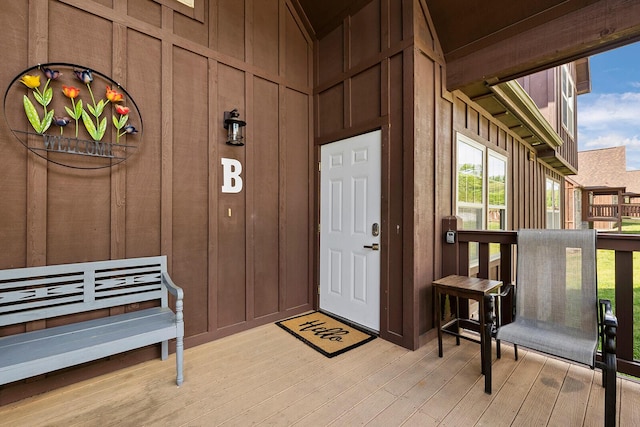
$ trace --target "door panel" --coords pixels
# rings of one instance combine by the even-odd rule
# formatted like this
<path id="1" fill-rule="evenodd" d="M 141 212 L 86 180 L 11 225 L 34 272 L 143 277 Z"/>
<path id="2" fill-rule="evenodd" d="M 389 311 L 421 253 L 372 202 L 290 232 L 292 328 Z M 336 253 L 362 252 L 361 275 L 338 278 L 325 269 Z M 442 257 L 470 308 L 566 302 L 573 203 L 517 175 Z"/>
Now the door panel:
<path id="1" fill-rule="evenodd" d="M 321 212 L 320 255 L 320 308 L 377 331 L 379 327 L 380 311 L 380 237 L 378 232 L 381 212 L 381 131 L 377 131 L 325 145 L 321 149 Z"/>

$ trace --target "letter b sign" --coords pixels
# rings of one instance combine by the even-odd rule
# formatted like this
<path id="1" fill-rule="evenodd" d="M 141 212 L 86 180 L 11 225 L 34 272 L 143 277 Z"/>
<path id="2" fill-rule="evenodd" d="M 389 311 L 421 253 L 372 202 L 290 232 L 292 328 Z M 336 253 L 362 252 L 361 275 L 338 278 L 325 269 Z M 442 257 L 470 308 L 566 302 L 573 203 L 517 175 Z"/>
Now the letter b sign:
<path id="1" fill-rule="evenodd" d="M 242 164 L 237 159 L 221 158 L 221 163 L 223 167 L 223 178 L 222 193 L 239 193 L 243 187 L 243 181 L 240 175 L 242 171 Z"/>

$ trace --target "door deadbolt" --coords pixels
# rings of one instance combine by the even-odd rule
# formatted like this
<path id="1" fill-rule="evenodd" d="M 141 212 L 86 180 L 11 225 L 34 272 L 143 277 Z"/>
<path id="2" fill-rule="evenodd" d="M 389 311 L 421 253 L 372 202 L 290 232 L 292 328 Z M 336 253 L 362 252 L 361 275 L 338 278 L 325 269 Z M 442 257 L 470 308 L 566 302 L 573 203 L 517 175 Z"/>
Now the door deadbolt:
<path id="1" fill-rule="evenodd" d="M 371 250 L 378 251 L 379 249 L 379 245 L 378 243 L 374 243 L 371 245 L 364 245 L 364 248 L 373 249 Z"/>
<path id="2" fill-rule="evenodd" d="M 372 236 L 376 237 L 379 236 L 380 232 L 380 227 L 378 223 L 374 223 L 372 226 Z"/>

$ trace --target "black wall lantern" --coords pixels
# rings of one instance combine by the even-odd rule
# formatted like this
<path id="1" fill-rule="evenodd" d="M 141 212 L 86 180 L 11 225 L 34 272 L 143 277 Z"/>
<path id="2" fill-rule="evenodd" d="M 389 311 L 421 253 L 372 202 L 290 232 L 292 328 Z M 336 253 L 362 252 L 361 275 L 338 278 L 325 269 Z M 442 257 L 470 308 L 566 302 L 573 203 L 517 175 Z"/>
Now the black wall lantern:
<path id="1" fill-rule="evenodd" d="M 239 119 L 239 114 L 236 108 L 232 110 L 224 112 L 224 128 L 228 130 L 227 144 L 237 146 L 244 146 L 244 141 L 243 132 L 242 128 L 246 126 L 246 122 Z"/>

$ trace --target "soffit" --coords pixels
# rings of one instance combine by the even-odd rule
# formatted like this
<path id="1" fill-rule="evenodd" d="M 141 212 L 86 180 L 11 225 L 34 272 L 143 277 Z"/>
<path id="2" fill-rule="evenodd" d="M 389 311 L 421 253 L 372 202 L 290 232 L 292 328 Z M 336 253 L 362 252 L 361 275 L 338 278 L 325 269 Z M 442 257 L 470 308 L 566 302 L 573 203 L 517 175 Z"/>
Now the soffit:
<path id="1" fill-rule="evenodd" d="M 482 48 L 490 46 L 498 41 L 506 39 L 578 10 L 598 0 L 538 0 L 531 2 L 527 2 L 508 0 L 493 0 L 489 2 L 485 0 L 426 0 L 441 45 L 447 60 L 455 59 Z"/>
<path id="2" fill-rule="evenodd" d="M 533 2 L 524 2 L 509 0 L 493 0 L 489 2 L 485 0 L 425 0 L 446 59 L 454 59 L 531 29 L 542 24 L 578 10 L 599 0 L 537 0 Z M 357 11 L 372 0 L 297 0 L 308 21 L 314 34 L 320 37 L 338 26 L 346 16 Z"/>
<path id="3" fill-rule="evenodd" d="M 516 80 L 492 85 L 475 86 L 476 91 L 472 94 L 471 99 L 525 141 L 535 149 L 529 155 L 536 156 L 563 175 L 574 174 L 578 171 L 558 153 L 558 149 L 564 142 L 546 119 L 540 112 L 535 103 Z"/>

